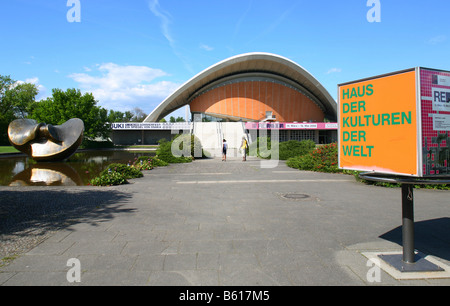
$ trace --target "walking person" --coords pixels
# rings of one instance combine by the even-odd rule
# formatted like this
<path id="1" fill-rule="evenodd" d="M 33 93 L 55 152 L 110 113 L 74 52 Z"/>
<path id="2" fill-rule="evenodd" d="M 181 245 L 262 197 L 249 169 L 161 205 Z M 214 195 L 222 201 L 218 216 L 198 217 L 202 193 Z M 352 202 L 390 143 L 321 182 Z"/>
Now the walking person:
<path id="1" fill-rule="evenodd" d="M 222 152 L 222 161 L 226 161 L 226 157 L 227 153 L 228 145 L 225 139 L 223 139 Z"/>
<path id="2" fill-rule="evenodd" d="M 248 145 L 248 143 L 244 135 L 242 138 L 241 147 L 240 147 L 243 159 L 243 161 L 246 161 L 246 157 Z"/>

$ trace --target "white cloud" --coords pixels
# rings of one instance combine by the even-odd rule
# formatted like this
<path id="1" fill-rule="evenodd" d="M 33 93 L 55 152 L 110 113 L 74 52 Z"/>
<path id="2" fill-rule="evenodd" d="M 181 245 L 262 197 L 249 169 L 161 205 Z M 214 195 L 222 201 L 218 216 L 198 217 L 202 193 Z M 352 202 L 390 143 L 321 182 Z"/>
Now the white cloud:
<path id="1" fill-rule="evenodd" d="M 193 74 L 195 73 L 194 69 L 191 66 L 190 62 L 182 52 L 181 53 L 176 45 L 176 41 L 172 35 L 170 26 L 173 21 L 171 14 L 163 9 L 160 5 L 158 0 L 150 0 L 148 3 L 148 7 L 154 16 L 159 19 L 160 23 L 160 27 L 163 35 L 169 43 L 170 46 L 173 52 L 182 62 L 187 70 Z"/>
<path id="2" fill-rule="evenodd" d="M 91 92 L 102 107 L 109 109 L 124 111 L 139 107 L 148 113 L 154 109 L 159 103 L 179 87 L 179 84 L 168 81 L 162 81 L 154 82 L 158 78 L 169 75 L 164 71 L 144 66 L 121 66 L 114 63 L 105 63 L 107 64 L 97 65 L 96 69 L 93 69 L 92 74 L 84 73 L 74 73 L 68 76 L 79 84 L 80 89 L 84 92 Z"/>
<path id="3" fill-rule="evenodd" d="M 172 48 L 175 42 L 170 32 L 170 28 L 169 26 L 171 23 L 171 15 L 167 12 L 165 11 L 161 8 L 158 0 L 153 0 L 149 1 L 149 8 L 151 11 L 155 16 L 156 17 L 160 19 L 161 25 L 161 29 L 164 36 L 169 42 Z"/>
<path id="4" fill-rule="evenodd" d="M 28 60 L 24 61 L 23 64 L 28 65 L 32 65 L 35 58 L 34 56 L 30 56 Z"/>
<path id="5" fill-rule="evenodd" d="M 343 72 L 342 71 L 342 69 L 340 68 L 332 68 L 328 70 L 326 74 L 337 73 Z"/>
<path id="6" fill-rule="evenodd" d="M 433 37 L 428 40 L 428 43 L 434 45 L 441 43 L 447 40 L 447 36 L 445 35 L 438 35 Z"/>
<path id="7" fill-rule="evenodd" d="M 214 48 L 205 44 L 200 44 L 200 48 L 206 51 L 213 51 L 214 49 Z"/>
<path id="8" fill-rule="evenodd" d="M 32 77 L 34 78 L 29 78 L 25 80 L 25 83 L 29 83 L 37 85 L 39 82 L 39 78 L 37 77 Z"/>

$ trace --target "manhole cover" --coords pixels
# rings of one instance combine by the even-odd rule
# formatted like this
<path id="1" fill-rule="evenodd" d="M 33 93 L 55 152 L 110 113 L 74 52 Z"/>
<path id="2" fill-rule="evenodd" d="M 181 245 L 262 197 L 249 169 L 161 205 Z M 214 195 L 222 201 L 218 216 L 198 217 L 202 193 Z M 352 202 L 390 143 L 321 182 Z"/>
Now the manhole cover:
<path id="1" fill-rule="evenodd" d="M 310 197 L 309 195 L 305 194 L 285 194 L 281 196 L 288 199 L 298 200 L 309 199 Z"/>

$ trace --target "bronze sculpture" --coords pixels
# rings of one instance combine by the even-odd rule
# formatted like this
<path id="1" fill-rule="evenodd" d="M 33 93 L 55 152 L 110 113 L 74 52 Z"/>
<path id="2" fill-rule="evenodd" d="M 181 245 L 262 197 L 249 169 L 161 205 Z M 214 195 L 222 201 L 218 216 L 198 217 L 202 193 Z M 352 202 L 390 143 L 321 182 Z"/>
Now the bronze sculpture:
<path id="1" fill-rule="evenodd" d="M 8 134 L 10 142 L 15 148 L 31 157 L 37 161 L 61 161 L 70 157 L 78 148 L 82 142 L 84 129 L 84 124 L 81 119 L 75 118 L 70 120 L 59 126 L 54 126 L 50 124 L 40 123 L 31 119 L 18 119 L 11 122 L 8 128 Z"/>

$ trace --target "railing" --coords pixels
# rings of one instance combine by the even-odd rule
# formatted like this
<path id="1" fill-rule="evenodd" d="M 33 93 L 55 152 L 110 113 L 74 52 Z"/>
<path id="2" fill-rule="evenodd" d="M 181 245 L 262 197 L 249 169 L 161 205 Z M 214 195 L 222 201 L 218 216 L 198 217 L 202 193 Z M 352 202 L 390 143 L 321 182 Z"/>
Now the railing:
<path id="1" fill-rule="evenodd" d="M 218 143 L 218 148 L 222 148 L 222 143 L 224 136 L 223 138 L 222 124 L 221 122 L 217 122 L 217 127 Z"/>
<path id="2" fill-rule="evenodd" d="M 252 140 L 250 136 L 251 136 L 248 131 L 246 127 L 246 124 L 243 122 L 242 121 L 243 132 L 246 136 L 248 143 L 249 146 L 252 142 Z"/>

